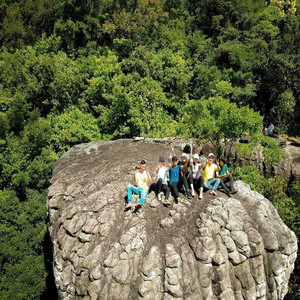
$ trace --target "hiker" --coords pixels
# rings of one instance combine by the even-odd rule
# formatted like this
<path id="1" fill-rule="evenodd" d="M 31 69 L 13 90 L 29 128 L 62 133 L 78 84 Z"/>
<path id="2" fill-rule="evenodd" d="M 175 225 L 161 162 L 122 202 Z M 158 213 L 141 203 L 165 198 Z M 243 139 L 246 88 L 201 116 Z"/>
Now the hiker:
<path id="1" fill-rule="evenodd" d="M 272 122 L 271 122 L 268 128 L 268 135 L 272 135 L 274 130 L 274 126 Z"/>
<path id="2" fill-rule="evenodd" d="M 176 156 L 172 156 L 172 166 L 169 166 L 169 186 L 174 197 L 175 201 L 175 203 L 178 203 L 179 194 L 178 190 L 183 184 L 185 188 L 185 189 L 189 191 L 188 184 L 185 177 L 180 175 L 180 173 L 186 169 L 188 164 L 188 160 L 187 159 L 183 165 L 178 165 L 178 160 Z"/>
<path id="3" fill-rule="evenodd" d="M 139 203 L 135 206 L 135 210 L 139 210 L 142 206 L 147 196 L 148 192 L 149 186 L 152 182 L 151 176 L 150 175 L 147 169 L 145 160 L 140 161 L 140 168 L 138 171 L 135 167 L 134 176 L 134 177 L 136 185 L 129 185 L 128 188 L 128 202 L 129 202 L 125 208 L 125 211 L 131 209 L 132 203 L 132 193 L 139 195 L 140 199 L 139 198 Z"/>
<path id="4" fill-rule="evenodd" d="M 233 189 L 233 178 L 231 174 L 229 173 L 228 168 L 226 162 L 222 157 L 220 160 L 220 170 L 216 172 L 216 177 L 220 179 L 220 183 L 222 187 L 225 191 L 228 196 L 231 197 L 231 194 L 234 194 L 238 192 Z M 229 190 L 226 184 L 228 182 L 230 183 L 230 187 Z"/>
<path id="5" fill-rule="evenodd" d="M 165 196 L 165 200 L 163 202 L 164 205 L 168 206 L 171 204 L 168 199 L 170 194 L 170 189 L 167 184 L 167 177 L 168 169 L 165 165 L 164 167 L 164 158 L 162 157 L 159 158 L 159 163 L 155 171 L 157 175 L 157 179 L 158 179 L 157 183 L 152 183 L 150 187 L 150 191 L 155 191 L 157 197 L 161 202 L 161 194 L 160 196 L 161 191 L 163 192 Z"/>
<path id="6" fill-rule="evenodd" d="M 192 169 L 192 174 L 193 184 L 194 188 L 197 193 L 199 192 L 199 199 L 202 199 L 203 197 L 203 189 L 204 185 L 203 174 L 203 165 L 199 163 L 199 156 L 198 154 L 194 154 L 193 159 L 191 159 L 192 163 L 191 167 Z"/>
<path id="7" fill-rule="evenodd" d="M 187 153 L 183 152 L 181 156 L 181 161 L 179 162 L 178 163 L 179 166 L 184 166 L 186 163 L 186 167 L 181 169 L 181 177 L 185 193 L 188 199 L 189 199 L 195 194 L 193 184 L 192 175 L 191 177 L 191 172 L 189 172 L 189 166 L 188 168 L 190 161 L 189 162 L 188 157 Z M 193 193 L 192 195 L 189 187 L 190 185 Z"/>
<path id="8" fill-rule="evenodd" d="M 220 179 L 214 177 L 215 172 L 219 170 L 218 166 L 217 165 L 213 163 L 214 159 L 214 154 L 212 153 L 211 152 L 208 156 L 208 157 L 207 161 L 203 167 L 203 174 L 204 184 L 205 188 L 209 189 L 211 195 L 217 195 L 216 191 L 220 183 Z"/>

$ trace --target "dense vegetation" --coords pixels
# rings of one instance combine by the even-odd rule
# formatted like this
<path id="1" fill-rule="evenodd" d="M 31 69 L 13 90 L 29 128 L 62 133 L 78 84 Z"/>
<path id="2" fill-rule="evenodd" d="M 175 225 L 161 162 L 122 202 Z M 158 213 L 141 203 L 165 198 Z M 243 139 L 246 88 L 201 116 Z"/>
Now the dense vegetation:
<path id="1" fill-rule="evenodd" d="M 246 136 L 250 137 L 249 149 L 261 140 L 262 122 L 274 122 L 278 132 L 293 135 L 299 132 L 300 56 L 299 5 L 296 1 L 230 0 L 205 0 L 201 1 L 179 0 L 85 0 L 3 0 L 0 4 L 0 246 L 0 299 L 39 299 L 46 287 L 47 272 L 45 268 L 46 199 L 53 163 L 74 144 L 96 140 L 144 135 L 156 137 L 182 135 L 199 139 L 208 138 L 216 147 L 220 156 L 223 152 L 220 141 L 224 139 L 229 146 L 240 138 Z M 275 204 L 285 203 L 291 212 L 287 213 L 277 206 L 282 217 L 298 235 L 296 213 L 299 209 L 296 196 L 286 197 L 285 184 L 277 185 L 277 179 L 266 179 L 266 185 L 254 186 L 273 200 Z M 277 153 L 270 140 L 263 140 L 269 146 L 269 163 Z M 277 186 L 279 199 L 266 192 L 267 182 L 271 192 Z M 290 298 L 298 299 L 296 282 L 290 294 Z M 299 197 L 299 186 L 294 184 L 292 192 Z M 299 266 L 293 281 L 299 276 Z"/>

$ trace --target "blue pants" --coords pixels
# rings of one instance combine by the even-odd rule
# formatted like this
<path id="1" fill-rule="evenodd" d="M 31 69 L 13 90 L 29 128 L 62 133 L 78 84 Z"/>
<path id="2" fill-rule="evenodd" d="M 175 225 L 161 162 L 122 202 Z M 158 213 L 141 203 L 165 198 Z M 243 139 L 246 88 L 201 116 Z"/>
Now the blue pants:
<path id="1" fill-rule="evenodd" d="M 213 179 L 210 179 L 206 181 L 204 181 L 204 185 L 206 189 L 207 187 L 207 189 L 216 191 L 220 183 L 220 179 L 216 178 L 211 178 Z"/>
<path id="2" fill-rule="evenodd" d="M 128 201 L 131 202 L 132 202 L 132 193 L 139 195 L 140 199 L 139 200 L 139 202 L 142 206 L 146 198 L 148 193 L 147 190 L 145 190 L 141 188 L 131 185 L 129 185 L 128 188 Z"/>

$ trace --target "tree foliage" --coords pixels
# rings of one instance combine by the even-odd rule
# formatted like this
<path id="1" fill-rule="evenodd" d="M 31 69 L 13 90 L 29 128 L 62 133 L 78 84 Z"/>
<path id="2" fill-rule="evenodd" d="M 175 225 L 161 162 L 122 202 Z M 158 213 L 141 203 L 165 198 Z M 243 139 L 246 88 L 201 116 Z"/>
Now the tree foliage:
<path id="1" fill-rule="evenodd" d="M 234 103 L 219 96 L 220 97 L 212 97 L 207 100 L 191 100 L 186 106 L 186 110 L 182 120 L 184 125 L 180 124 L 180 130 L 184 130 L 184 134 L 190 137 L 195 137 L 199 139 L 209 139 L 217 150 L 218 156 L 221 157 L 226 147 L 227 148 L 232 149 L 233 145 L 241 139 L 244 138 L 249 138 L 249 143 L 252 147 L 250 151 L 257 145 L 261 135 L 262 127 L 262 117 L 257 113 L 245 106 L 240 108 Z"/>

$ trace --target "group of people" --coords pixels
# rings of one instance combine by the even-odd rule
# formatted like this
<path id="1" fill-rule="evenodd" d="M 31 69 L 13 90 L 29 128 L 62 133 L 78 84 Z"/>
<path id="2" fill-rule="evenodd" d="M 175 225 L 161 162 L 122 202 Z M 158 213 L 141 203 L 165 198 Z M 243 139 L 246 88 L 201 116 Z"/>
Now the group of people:
<path id="1" fill-rule="evenodd" d="M 145 160 L 140 161 L 140 169 L 136 168 L 134 172 L 135 185 L 129 185 L 127 189 L 128 193 L 127 197 L 128 203 L 125 208 L 125 211 L 132 209 L 132 198 L 133 194 L 139 195 L 139 200 L 134 210 L 139 210 L 142 206 L 149 192 L 154 191 L 158 199 L 161 200 L 161 192 L 163 192 L 165 197 L 163 204 L 167 206 L 171 205 L 169 198 L 170 194 L 173 195 L 175 203 L 178 203 L 179 199 L 179 191 L 182 191 L 189 199 L 197 195 L 201 200 L 203 197 L 203 189 L 205 188 L 210 191 L 210 195 L 217 195 L 216 191 L 220 185 L 229 197 L 237 192 L 233 187 L 233 178 L 229 172 L 228 167 L 224 159 L 217 160 L 216 165 L 214 162 L 214 154 L 210 153 L 205 164 L 201 164 L 199 161 L 199 155 L 195 154 L 189 159 L 187 153 L 182 153 L 181 160 L 179 162 L 176 156 L 172 156 L 172 164 L 165 165 L 164 157 L 160 157 L 158 165 L 155 170 L 157 177 L 157 182 L 153 183 L 149 172 L 147 168 Z M 229 187 L 225 184 L 229 182 Z"/>

